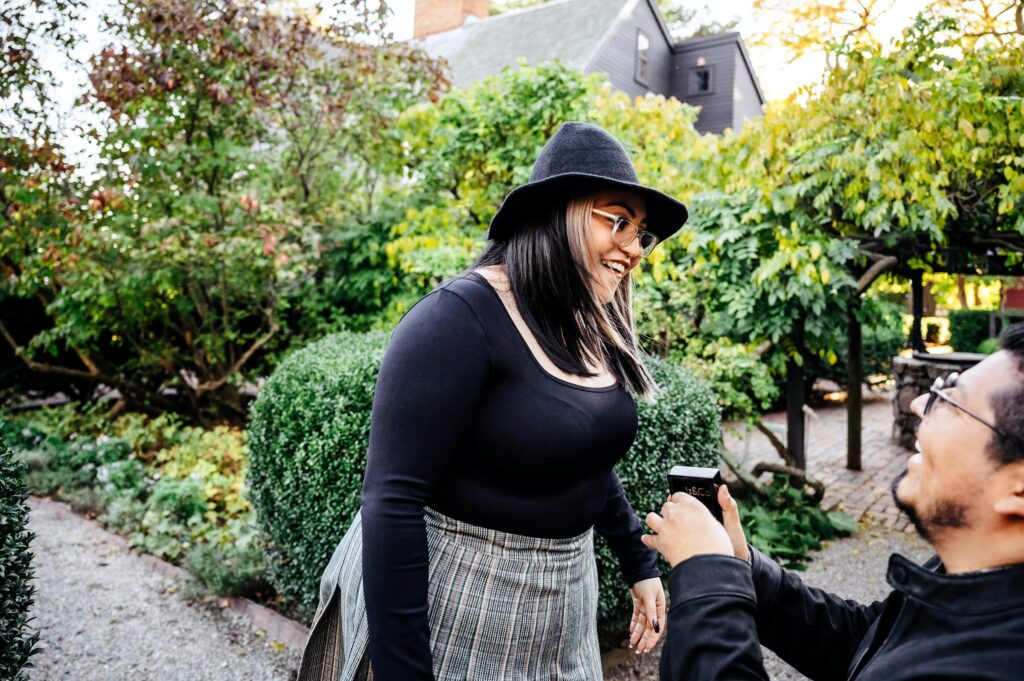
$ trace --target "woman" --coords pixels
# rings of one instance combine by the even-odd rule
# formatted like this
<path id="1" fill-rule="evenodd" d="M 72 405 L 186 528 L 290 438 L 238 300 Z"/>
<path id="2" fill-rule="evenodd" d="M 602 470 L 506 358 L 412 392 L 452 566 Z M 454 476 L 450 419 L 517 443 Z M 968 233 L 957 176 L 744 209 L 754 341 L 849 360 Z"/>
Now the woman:
<path id="1" fill-rule="evenodd" d="M 396 327 L 377 380 L 361 511 L 334 554 L 321 582 L 321 604 L 305 651 L 300 678 L 407 680 L 424 679 L 600 679 L 601 669 L 596 630 L 597 581 L 591 530 L 602 533 L 617 556 L 635 602 L 630 641 L 638 653 L 649 651 L 660 637 L 666 608 L 655 553 L 641 544 L 642 529 L 612 468 L 631 446 L 637 425 L 633 394 L 647 399 L 655 388 L 641 361 L 632 319 L 630 272 L 657 243 L 679 229 L 688 217 L 684 205 L 639 183 L 623 147 L 597 126 L 567 122 L 542 149 L 528 183 L 511 192 L 489 226 L 490 244 L 472 270 L 446 283 L 417 303 Z"/>

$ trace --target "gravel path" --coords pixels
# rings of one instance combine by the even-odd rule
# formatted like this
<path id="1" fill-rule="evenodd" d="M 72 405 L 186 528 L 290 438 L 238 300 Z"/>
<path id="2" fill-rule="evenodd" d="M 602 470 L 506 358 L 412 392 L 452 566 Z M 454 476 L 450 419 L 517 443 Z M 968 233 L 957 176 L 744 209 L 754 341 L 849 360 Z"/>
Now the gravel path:
<path id="1" fill-rule="evenodd" d="M 894 552 L 900 553 L 915 561 L 922 562 L 933 553 L 925 542 L 914 534 L 879 526 L 862 524 L 855 536 L 826 543 L 821 551 L 817 552 L 802 577 L 807 584 L 829 590 L 843 597 L 866 603 L 885 597 L 891 590 L 885 580 L 889 556 Z M 606 681 L 658 681 L 658 648 L 640 660 L 632 660 L 607 672 Z M 803 681 L 806 677 L 798 673 L 765 648 L 765 664 L 770 677 L 776 681 Z"/>
<path id="2" fill-rule="evenodd" d="M 117 679 L 206 680 L 291 680 L 298 663 L 296 654 L 274 647 L 231 612 L 187 602 L 177 591 L 182 586 L 153 572 L 149 565 L 96 525 L 67 511 L 64 505 L 32 499 L 30 528 L 36 535 L 33 545 L 36 589 L 33 626 L 41 629 L 43 651 L 32 658 L 35 668 L 29 671 L 32 680 L 65 679 L 84 681 Z"/>

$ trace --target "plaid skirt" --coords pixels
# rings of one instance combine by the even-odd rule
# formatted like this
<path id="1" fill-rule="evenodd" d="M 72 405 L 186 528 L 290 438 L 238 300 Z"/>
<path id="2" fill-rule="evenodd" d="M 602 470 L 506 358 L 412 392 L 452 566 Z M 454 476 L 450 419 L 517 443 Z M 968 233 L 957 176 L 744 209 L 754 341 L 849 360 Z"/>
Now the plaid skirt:
<path id="1" fill-rule="evenodd" d="M 537 538 L 491 530 L 455 520 L 428 508 L 425 512 L 429 557 L 428 611 L 434 676 L 439 681 L 473 680 L 488 681 L 591 681 L 603 679 L 596 625 L 598 587 L 592 531 L 567 539 Z M 298 681 L 361 681 L 373 678 L 367 655 L 368 632 L 362 578 L 361 518 L 357 515 L 335 552 L 321 580 L 319 605 L 302 658 Z"/>

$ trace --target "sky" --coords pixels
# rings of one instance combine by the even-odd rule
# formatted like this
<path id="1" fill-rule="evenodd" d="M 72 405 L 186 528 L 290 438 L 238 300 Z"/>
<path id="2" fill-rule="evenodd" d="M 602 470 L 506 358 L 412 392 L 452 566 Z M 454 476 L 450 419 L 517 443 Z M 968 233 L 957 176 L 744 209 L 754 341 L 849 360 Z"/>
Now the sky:
<path id="1" fill-rule="evenodd" d="M 52 50 L 43 50 L 41 57 L 43 63 L 56 77 L 58 84 L 54 94 L 53 116 L 71 123 L 96 124 L 97 120 L 74 105 L 77 100 L 88 88 L 87 65 L 89 57 L 99 52 L 108 40 L 102 31 L 102 15 L 116 7 L 116 0 L 94 0 L 77 28 L 82 38 L 75 48 L 73 55 L 78 63 L 69 61 Z M 802 86 L 816 81 L 823 72 L 823 58 L 809 57 L 790 64 L 780 52 L 750 47 L 748 39 L 748 47 L 758 78 L 768 100 L 781 99 Z M 909 24 L 913 15 L 922 8 L 927 0 L 895 0 L 895 8 L 879 20 L 876 35 L 886 43 Z M 751 36 L 758 31 L 753 14 L 753 0 L 718 0 L 714 5 L 715 18 L 725 20 L 735 16 L 742 17 L 738 29 L 743 36 Z M 96 148 L 89 140 L 65 126 L 70 131 L 65 135 L 64 144 L 70 158 L 88 175 L 94 174 Z M 406 39 L 412 36 L 415 0 L 389 0 L 392 16 L 388 26 L 397 39 Z"/>

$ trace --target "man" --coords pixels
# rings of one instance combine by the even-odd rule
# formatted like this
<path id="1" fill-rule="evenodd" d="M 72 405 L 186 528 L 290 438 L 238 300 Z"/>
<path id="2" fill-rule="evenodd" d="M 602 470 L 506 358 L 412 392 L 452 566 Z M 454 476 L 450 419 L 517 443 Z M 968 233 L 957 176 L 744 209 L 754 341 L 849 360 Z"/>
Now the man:
<path id="1" fill-rule="evenodd" d="M 724 515 L 724 528 L 695 498 L 675 493 L 658 514 L 650 513 L 646 521 L 655 534 L 644 536 L 645 543 L 661 552 L 671 564 L 669 630 L 662 657 L 662 680 L 767 679 L 758 643 L 764 644 L 809 678 L 878 681 L 961 679 L 1024 680 L 1024 324 L 1004 332 L 1001 349 L 958 377 L 954 376 L 913 401 L 912 408 L 922 420 L 918 430 L 918 452 L 908 460 L 907 469 L 893 484 L 894 499 L 938 554 L 921 567 L 896 554 L 890 558 L 887 579 L 894 590 L 884 601 L 865 606 L 807 586 L 745 543 L 736 505 L 723 485 L 718 492 Z"/>

